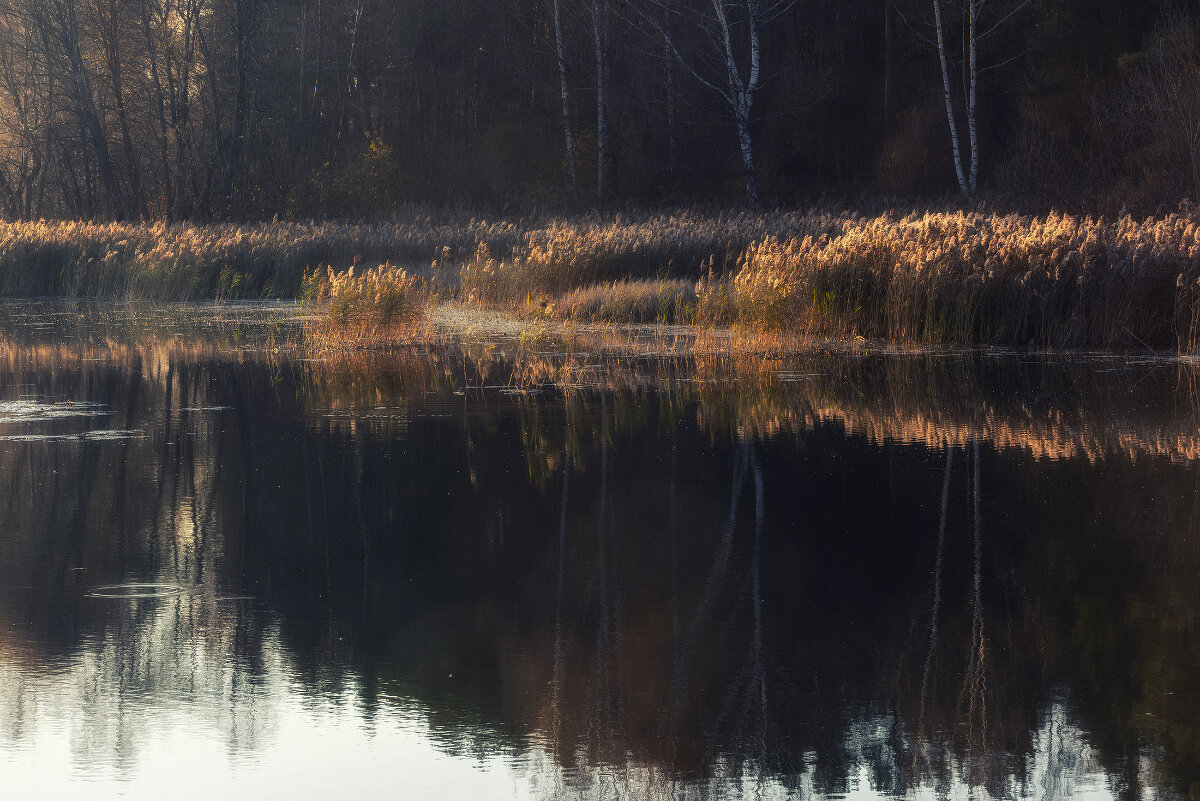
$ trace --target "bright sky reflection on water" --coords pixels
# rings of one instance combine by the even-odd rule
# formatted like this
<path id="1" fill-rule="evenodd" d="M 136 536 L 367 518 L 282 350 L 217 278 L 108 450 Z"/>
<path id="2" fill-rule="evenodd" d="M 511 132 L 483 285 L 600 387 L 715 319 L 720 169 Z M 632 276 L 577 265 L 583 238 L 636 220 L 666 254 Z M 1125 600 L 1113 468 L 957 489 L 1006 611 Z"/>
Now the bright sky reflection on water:
<path id="1" fill-rule="evenodd" d="M 847 743 L 850 781 L 846 794 L 814 793 L 812 772 L 790 777 L 786 786 L 776 777 L 758 774 L 753 765 L 739 766 L 736 778 L 712 779 L 698 786 L 662 778 L 650 768 L 633 764 L 586 774 L 561 768 L 541 747 L 488 755 L 465 753 L 470 746 L 453 747 L 431 731 L 418 704 L 393 698 L 368 720 L 359 708 L 353 691 L 316 703 L 292 686 L 281 660 L 274 661 L 251 696 L 235 702 L 225 710 L 242 721 L 234 724 L 234 742 L 220 726 L 229 723 L 204 720 L 211 698 L 161 707 L 162 698 L 126 693 L 120 711 L 107 710 L 125 731 L 92 732 L 96 710 L 88 710 L 78 687 L 93 675 L 86 663 L 31 680 L 5 661 L 0 678 L 8 688 L 25 679 L 24 692 L 37 694 L 36 708 L 24 711 L 38 722 L 0 745 L 0 764 L 6 791 L 19 797 L 90 798 L 315 798 L 366 797 L 472 799 L 722 797 L 882 799 L 895 796 L 874 788 L 866 758 L 852 752 L 885 731 L 887 721 L 864 720 Z M 1038 736 L 1028 785 L 1013 787 L 1012 797 L 1037 801 L 1065 797 L 1101 801 L 1116 797 L 1106 785 L 1106 776 L 1062 705 L 1055 704 Z M 912 799 L 978 798 L 957 774 L 944 786 L 913 787 L 905 796 Z"/>
<path id="2" fill-rule="evenodd" d="M 81 720 L 78 694 L 62 684 L 86 678 L 86 665 L 28 688 L 38 694 L 36 726 L 0 747 L 0 771 L 9 797 L 98 798 L 339 798 L 343 797 L 482 798 L 523 797 L 514 761 L 499 755 L 486 758 L 451 754 L 439 746 L 419 717 L 401 704 L 366 721 L 354 707 L 352 697 L 317 706 L 287 686 L 286 678 L 276 677 L 240 710 L 238 703 L 227 713 L 247 719 L 235 725 L 259 728 L 248 743 L 230 743 L 224 733 L 205 720 L 207 700 L 164 709 L 143 699 L 126 697 L 126 708 L 119 710 L 120 726 L 137 732 L 89 732 L 91 721 Z M 18 677 L 4 669 L 0 674 L 6 683 Z M 136 740 L 136 753 L 122 753 L 130 749 L 126 738 Z M 269 705 L 268 722 L 257 718 Z"/>
<path id="3" fill-rule="evenodd" d="M 1118 371 L 1102 360 L 1010 360 L 988 355 L 866 358 L 823 356 L 731 376 L 703 374 L 702 364 L 591 363 L 588 386 L 504 394 L 513 368 L 492 348 L 462 348 L 313 362 L 187 342 L 83 335 L 71 341 L 0 341 L 0 407 L 21 411 L 0 422 L 0 782 L 7 797 L 97 798 L 962 799 L 1176 799 L 1200 794 L 1200 418 L 1187 366 L 1149 362 Z"/>

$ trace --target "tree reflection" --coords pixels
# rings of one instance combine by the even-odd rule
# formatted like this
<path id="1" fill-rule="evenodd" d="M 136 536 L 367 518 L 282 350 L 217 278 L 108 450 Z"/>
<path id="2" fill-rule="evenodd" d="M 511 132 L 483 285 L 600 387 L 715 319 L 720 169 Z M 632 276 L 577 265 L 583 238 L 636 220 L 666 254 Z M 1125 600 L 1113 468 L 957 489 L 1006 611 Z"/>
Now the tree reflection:
<path id="1" fill-rule="evenodd" d="M 1149 788 L 1195 796 L 1200 710 L 1196 570 L 1200 565 L 1197 464 L 1183 458 L 1193 446 L 1078 449 L 1048 461 L 1033 447 L 1006 447 L 997 421 L 1017 420 L 1018 402 L 991 387 L 990 419 L 951 378 L 927 372 L 924 386 L 952 386 L 941 418 L 886 448 L 878 445 L 935 406 L 931 398 L 880 394 L 902 383 L 846 369 L 857 390 L 774 382 L 654 384 L 652 367 L 628 365 L 591 389 L 509 392 L 500 361 L 465 351 L 394 353 L 387 363 L 269 361 L 165 344 L 107 349 L 12 346 L 0 360 L 5 387 L 44 399 L 100 402 L 112 416 L 27 425 L 26 432 L 76 433 L 88 426 L 140 431 L 138 438 L 99 442 L 65 439 L 0 443 L 0 623 L 0 659 L 3 736 L 19 743 L 44 722 L 47 697 L 70 723 L 78 762 L 134 766 L 158 716 L 192 715 L 239 752 L 268 752 L 280 696 L 355 703 L 363 720 L 415 707 L 442 749 L 466 755 L 508 749 L 527 755 L 528 780 L 556 795 L 648 797 L 841 793 L 862 786 L 893 793 L 1064 795 L 1102 772 L 1129 798 Z M 136 579 L 175 582 L 188 591 L 174 600 L 107 604 L 83 596 L 88 586 Z M 1068 413 L 1074 401 L 1045 400 L 1059 431 L 1100 431 L 1100 412 Z M 1145 415 L 1162 435 L 1183 413 L 1156 406 Z"/>

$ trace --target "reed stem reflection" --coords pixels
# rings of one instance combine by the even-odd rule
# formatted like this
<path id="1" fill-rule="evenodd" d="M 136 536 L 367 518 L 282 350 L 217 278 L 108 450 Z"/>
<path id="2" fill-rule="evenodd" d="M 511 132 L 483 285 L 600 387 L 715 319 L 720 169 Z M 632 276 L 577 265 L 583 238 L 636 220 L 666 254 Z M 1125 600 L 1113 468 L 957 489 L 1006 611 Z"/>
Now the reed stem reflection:
<path id="1" fill-rule="evenodd" d="M 361 353 L 319 362 L 164 342 L 88 342 L 0 344 L 0 402 L 93 403 L 102 413 L 0 423 L 0 471 L 0 759 L 60 730 L 79 763 L 139 775 L 156 757 L 154 733 L 178 720 L 246 765 L 268 764 L 294 732 L 290 710 L 376 732 L 403 731 L 450 759 L 506 765 L 526 795 L 609 797 L 823 796 L 870 788 L 882 794 L 1070 794 L 1107 781 L 1124 797 L 1193 795 L 1200 713 L 1196 620 L 1200 468 L 1183 367 L 1146 366 L 1131 376 L 1100 365 L 1020 365 L 988 358 L 866 360 L 839 356 L 771 367 L 592 358 L 593 386 L 514 385 L 510 361 L 467 344 L 373 358 Z M 173 600 L 88 598 L 91 587 L 137 581 L 181 587 Z"/>

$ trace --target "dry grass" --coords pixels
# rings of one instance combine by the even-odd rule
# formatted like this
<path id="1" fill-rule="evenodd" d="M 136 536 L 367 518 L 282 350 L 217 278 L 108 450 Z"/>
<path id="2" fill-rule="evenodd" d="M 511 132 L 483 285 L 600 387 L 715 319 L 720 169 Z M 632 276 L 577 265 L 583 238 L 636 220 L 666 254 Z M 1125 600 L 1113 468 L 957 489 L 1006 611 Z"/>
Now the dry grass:
<path id="1" fill-rule="evenodd" d="M 1043 347 L 1173 347 L 1193 353 L 1200 344 L 1200 223 L 1193 216 L 1175 215 L 1138 222 L 1126 216 L 1113 222 L 1058 215 L 1031 217 L 956 212 L 844 218 L 839 234 L 763 240 L 744 251 L 734 272 L 701 279 L 699 313 L 702 324 L 729 324 L 809 338 L 836 337 L 911 343 L 1003 344 Z"/>
<path id="2" fill-rule="evenodd" d="M 305 285 L 314 313 L 304 330 L 305 345 L 314 349 L 378 347 L 411 339 L 425 320 L 431 296 L 421 281 L 404 270 L 389 264 L 384 264 L 356 275 L 354 266 L 343 272 L 336 272 L 329 266 L 324 273 L 314 272 L 306 276 Z"/>
<path id="3" fill-rule="evenodd" d="M 775 212 L 770 214 L 681 212 L 634 217 L 589 215 L 570 220 L 552 220 L 530 227 L 501 245 L 490 240 L 481 240 L 468 257 L 459 260 L 441 259 L 435 266 L 436 278 L 461 299 L 490 305 L 539 304 L 553 302 L 563 295 L 594 286 L 632 281 L 687 279 L 694 281 L 705 269 L 725 271 L 734 267 L 746 249 L 768 237 L 790 238 L 803 233 L 826 234 L 838 230 L 842 217 L 816 212 Z"/>
<path id="4" fill-rule="evenodd" d="M 305 274 L 323 265 L 394 264 L 427 281 L 431 291 L 475 304 L 587 321 L 696 322 L 701 329 L 733 325 L 740 338 L 757 342 L 860 338 L 903 343 L 999 344 L 1042 347 L 1173 348 L 1192 353 L 1200 351 L 1200 218 L 1188 211 L 1153 219 L 1096 219 L 1054 214 L 1038 217 L 960 211 L 869 215 L 808 211 L 756 215 L 697 212 L 501 222 L 414 214 L 402 221 L 375 225 L 270 223 L 252 226 L 137 225 L 68 223 L 0 223 L 0 294 L 180 299 L 298 295 Z"/>
<path id="5" fill-rule="evenodd" d="M 695 323 L 696 314 L 696 283 L 685 279 L 664 279 L 660 280 L 629 280 L 597 284 L 563 294 L 545 308 L 547 314 L 566 319 L 595 322 L 632 323 L 653 323 L 678 325 Z"/>
<path id="6" fill-rule="evenodd" d="M 687 215 L 556 223 L 523 234 L 506 258 L 483 245 L 460 266 L 458 296 L 469 301 L 518 309 L 549 308 L 558 316 L 587 320 L 659 321 L 659 290 L 644 277 L 651 271 L 677 281 L 700 272 L 694 295 L 685 291 L 670 313 L 672 321 L 693 320 L 703 329 L 733 325 L 743 340 L 778 348 L 788 340 L 857 339 L 910 343 L 994 344 L 1039 347 L 1172 348 L 1195 353 L 1200 346 L 1200 223 L 1190 212 L 1137 221 L 1127 216 L 1112 221 L 1055 214 L 1039 217 L 955 211 L 867 216 L 813 212 L 730 217 Z"/>
<path id="7" fill-rule="evenodd" d="M 56 296 L 188 300 L 224 298 L 292 297 L 299 293 L 305 273 L 326 264 L 344 269 L 359 261 L 378 264 L 387 262 L 425 269 L 440 254 L 473 251 L 480 240 L 511 248 L 520 229 L 517 222 L 491 222 L 469 218 L 441 220 L 425 215 L 415 215 L 405 220 L 387 224 L 302 223 L 276 222 L 253 225 L 134 224 L 66 222 L 0 223 L 0 294 L 7 296 Z"/>
<path id="8" fill-rule="evenodd" d="M 571 289 L 599 280 L 656 276 L 668 270 L 678 275 L 698 275 L 700 263 L 734 256 L 751 242 L 768 235 L 783 235 L 805 216 L 797 213 L 764 215 L 689 212 L 631 217 L 582 216 L 569 221 L 534 217 L 491 221 L 463 214 L 413 212 L 393 222 L 368 224 L 271 222 L 251 225 L 166 223 L 0 222 L 0 295 L 140 298 L 164 300 L 190 300 L 224 297 L 292 297 L 300 291 L 304 273 L 325 264 L 345 269 L 356 262 L 398 264 L 410 270 L 430 270 L 435 284 L 448 289 L 458 287 L 460 269 L 474 261 L 481 248 L 503 263 L 515 264 L 534 278 L 531 285 Z"/>

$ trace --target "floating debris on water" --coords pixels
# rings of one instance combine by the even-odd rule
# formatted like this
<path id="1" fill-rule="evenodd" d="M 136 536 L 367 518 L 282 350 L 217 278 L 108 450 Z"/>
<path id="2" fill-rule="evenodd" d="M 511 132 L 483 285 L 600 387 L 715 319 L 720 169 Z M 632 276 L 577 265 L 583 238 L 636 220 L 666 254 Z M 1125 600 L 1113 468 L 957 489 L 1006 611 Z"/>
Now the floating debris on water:
<path id="1" fill-rule="evenodd" d="M 71 401 L 49 402 L 27 399 L 12 401 L 0 401 L 0 424 L 24 423 L 69 418 L 106 416 L 111 414 L 103 404 Z"/>

